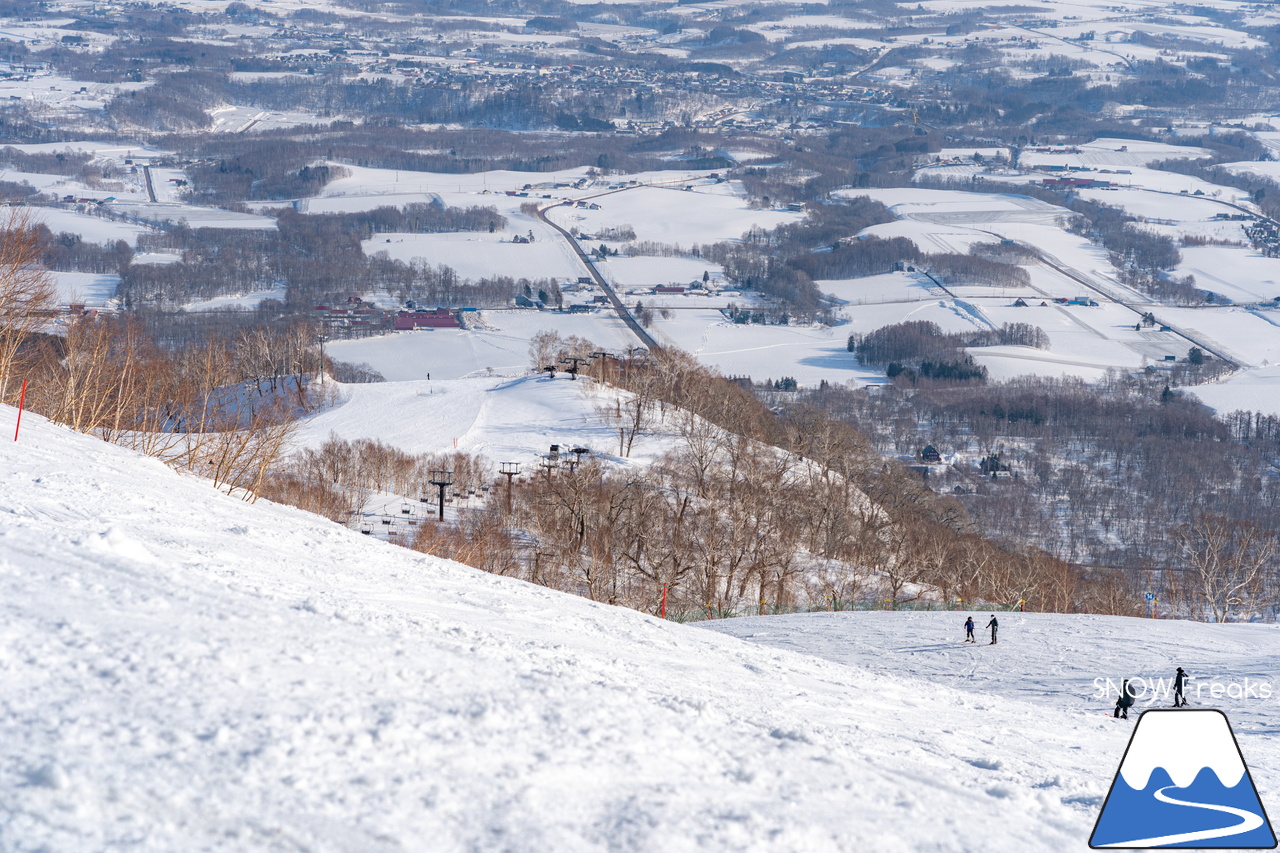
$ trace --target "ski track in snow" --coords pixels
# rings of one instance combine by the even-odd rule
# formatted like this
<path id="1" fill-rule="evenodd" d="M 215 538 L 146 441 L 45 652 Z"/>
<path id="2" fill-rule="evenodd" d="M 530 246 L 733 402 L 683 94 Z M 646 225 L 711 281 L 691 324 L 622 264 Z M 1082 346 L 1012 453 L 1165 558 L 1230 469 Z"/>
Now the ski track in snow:
<path id="1" fill-rule="evenodd" d="M 1094 666 L 1145 665 L 1144 647 L 1204 677 L 1212 663 L 1274 672 L 1275 629 L 1009 614 L 1000 647 L 963 648 L 957 614 L 820 614 L 718 622 L 706 630 L 590 602 L 386 545 L 294 509 L 222 496 L 205 482 L 27 414 L 19 441 L 0 446 L 0 846 L 1 850 L 540 851 L 1059 851 L 1084 845 L 1124 747 L 1129 727 L 1100 718 L 1078 694 L 1077 676 Z M 1276 726 L 1271 705 L 1235 724 L 1251 763 L 1275 767 L 1276 750 L 1251 733 Z"/>

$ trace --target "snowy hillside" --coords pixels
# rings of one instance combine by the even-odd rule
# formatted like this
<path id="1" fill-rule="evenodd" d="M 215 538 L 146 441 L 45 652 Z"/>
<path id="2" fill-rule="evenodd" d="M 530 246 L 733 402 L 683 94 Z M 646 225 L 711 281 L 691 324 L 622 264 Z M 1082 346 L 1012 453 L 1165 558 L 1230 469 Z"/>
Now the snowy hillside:
<path id="1" fill-rule="evenodd" d="M 1132 725 L 1107 720 L 1053 680 L 1021 682 L 1024 667 L 1058 667 L 1060 633 L 1080 617 L 1025 617 L 1031 631 L 1009 622 L 1007 645 L 972 650 L 943 645 L 958 638 L 950 616 L 935 624 L 899 614 L 807 617 L 824 632 L 809 643 L 768 644 L 764 636 L 740 639 L 596 604 L 388 546 L 292 509 L 243 503 L 146 459 L 26 416 L 20 442 L 0 442 L 0 502 L 9 517 L 0 535 L 0 850 L 615 851 L 1054 851 L 1083 848 Z M 1215 635 L 1209 626 L 1159 625 L 1168 660 L 1195 661 L 1193 650 Z M 1273 644 L 1274 628 L 1233 628 L 1217 659 L 1227 668 L 1257 656 L 1252 637 Z M 1265 799 L 1277 788 L 1265 771 L 1277 763 L 1253 727 L 1240 735 Z M 1152 625 L 1104 619 L 1110 653 L 1137 647 Z M 793 632 L 805 619 L 724 623 L 731 630 L 760 635 L 766 623 Z M 956 679 L 964 665 L 987 679 Z"/>
<path id="2" fill-rule="evenodd" d="M 618 431 L 607 423 L 597 408 L 616 399 L 616 392 L 602 389 L 591 379 L 572 380 L 563 375 L 553 380 L 537 375 L 517 379 L 481 377 L 440 381 L 414 381 L 339 385 L 340 402 L 301 421 L 295 440 L 296 446 L 319 447 L 331 434 L 347 440 L 374 438 L 410 453 L 446 452 L 454 449 L 484 455 L 496 464 L 502 461 L 518 461 L 532 467 L 553 443 L 568 447 L 586 446 L 594 455 L 620 463 Z M 654 434 L 636 437 L 631 459 L 648 462 L 673 446 L 671 428 L 654 427 Z"/>

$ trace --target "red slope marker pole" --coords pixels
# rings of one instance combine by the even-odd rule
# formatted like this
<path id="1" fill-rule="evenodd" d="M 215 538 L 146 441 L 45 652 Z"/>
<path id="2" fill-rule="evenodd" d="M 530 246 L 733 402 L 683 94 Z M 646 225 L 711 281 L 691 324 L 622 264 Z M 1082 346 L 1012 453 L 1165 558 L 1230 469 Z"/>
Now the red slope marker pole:
<path id="1" fill-rule="evenodd" d="M 664 583 L 663 588 L 663 594 L 661 606 L 661 618 L 666 619 L 666 613 L 667 597 L 668 587 Z"/>
<path id="2" fill-rule="evenodd" d="M 14 442 L 18 441 L 18 437 L 20 426 L 21 418 L 25 400 L 25 394 L 28 382 L 24 378 L 21 391 L 16 425 L 15 426 L 15 431 Z"/>

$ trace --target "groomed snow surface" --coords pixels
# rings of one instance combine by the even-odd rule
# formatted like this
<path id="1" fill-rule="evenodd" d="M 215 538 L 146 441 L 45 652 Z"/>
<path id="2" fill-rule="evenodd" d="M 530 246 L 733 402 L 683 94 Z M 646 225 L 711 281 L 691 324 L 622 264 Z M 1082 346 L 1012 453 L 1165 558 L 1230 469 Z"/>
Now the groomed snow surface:
<path id="1" fill-rule="evenodd" d="M 480 572 L 381 543 L 290 508 L 243 502 L 149 460 L 26 415 L 20 440 L 0 449 L 0 503 L 9 515 L 0 543 L 0 850 L 615 851 L 1056 851 L 1082 848 L 1123 751 L 1131 724 L 1103 718 L 1106 700 L 1090 699 L 1093 677 L 1184 666 L 1196 676 L 1274 672 L 1276 628 L 1008 614 L 999 647 L 959 645 L 959 614 L 815 614 L 684 626 Z M 1275 792 L 1274 704 L 1255 703 L 1234 723 L 1265 800 Z"/>

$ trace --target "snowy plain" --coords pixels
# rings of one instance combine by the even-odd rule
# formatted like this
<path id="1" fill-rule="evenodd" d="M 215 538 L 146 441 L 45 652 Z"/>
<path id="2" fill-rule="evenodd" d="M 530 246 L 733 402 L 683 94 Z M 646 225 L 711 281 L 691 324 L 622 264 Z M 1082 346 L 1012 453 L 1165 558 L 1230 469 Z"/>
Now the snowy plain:
<path id="1" fill-rule="evenodd" d="M 575 314 L 527 309 L 481 311 L 486 329 L 423 329 L 358 339 L 334 341 L 327 345 L 328 354 L 342 361 L 368 364 L 392 381 L 426 379 L 455 379 L 472 375 L 523 376 L 532 367 L 529 349 L 531 339 L 541 331 L 553 331 L 565 337 L 573 335 L 587 339 L 611 352 L 622 352 L 640 344 L 614 312 L 606 310 L 593 314 Z"/>
<path id="2" fill-rule="evenodd" d="M 687 284 L 707 274 L 723 290 L 723 270 L 694 256 L 618 256 L 594 265 L 619 288 L 629 305 L 639 301 L 656 310 L 651 331 L 663 343 L 682 347 L 725 374 L 763 379 L 793 377 L 804 387 L 822 382 L 863 384 L 883 381 L 879 373 L 857 364 L 843 347 L 848 335 L 907 320 L 932 320 L 950 332 L 992 328 L 1008 322 L 1031 322 L 1049 333 L 1047 350 L 997 346 L 973 353 L 997 380 L 1029 374 L 1100 379 L 1108 368 L 1133 369 L 1183 358 L 1194 344 L 1237 355 L 1245 371 L 1267 370 L 1280 350 L 1280 326 L 1259 305 L 1279 295 L 1280 262 L 1243 245 L 1186 246 L 1177 275 L 1195 275 L 1198 286 L 1251 310 L 1210 309 L 1203 315 L 1163 308 L 1118 281 L 1104 249 L 1064 230 L 1071 212 L 1023 194 L 908 188 L 837 191 L 842 196 L 870 196 L 888 205 L 899 219 L 866 229 L 859 236 L 907 236 L 926 252 L 967 252 L 975 244 L 1009 240 L 1036 247 L 1051 262 L 1072 270 L 1091 287 L 1043 262 L 1025 264 L 1030 286 L 955 285 L 944 290 L 918 272 L 818 282 L 834 306 L 835 326 L 735 326 L 716 308 L 757 306 L 751 295 L 671 296 L 631 292 L 671 283 Z M 640 238 L 684 245 L 737 238 L 745 229 L 798 221 L 801 212 L 751 208 L 739 183 L 711 178 L 705 171 L 643 173 L 592 178 L 584 168 L 552 173 L 501 172 L 455 175 L 346 166 L 349 174 L 328 184 L 319 197 L 295 201 L 298 210 L 316 213 L 431 202 L 453 205 L 493 205 L 508 221 L 492 233 L 380 234 L 364 241 L 364 252 L 450 266 L 469 279 L 497 275 L 576 281 L 586 271 L 562 237 L 522 207 L 532 200 L 543 206 L 568 198 L 585 206 L 556 206 L 548 215 L 586 232 L 629 225 Z M 1237 191 L 1149 168 L 1158 159 L 1202 157 L 1204 148 L 1101 138 L 1072 150 L 1024 151 L 1022 174 L 999 166 L 984 176 L 1016 190 L 1048 166 L 1074 165 L 1130 187 L 1086 192 L 1146 218 L 1144 227 L 1170 234 L 1234 241 L 1244 236 L 1240 223 L 1215 218 L 1245 202 Z M 639 344 L 609 309 L 572 317 L 549 312 L 489 311 L 481 327 L 332 343 L 336 358 L 369 363 L 393 381 L 489 374 L 518 375 L 527 367 L 528 340 L 543 328 L 576 335 L 616 352 Z M 221 211 L 181 204 L 172 169 L 152 168 L 160 204 L 145 203 L 134 164 L 165 153 L 140 146 L 89 142 L 66 144 L 113 163 L 127 177 L 129 191 L 107 207 L 137 218 L 136 224 L 62 208 L 40 208 L 37 213 L 55 231 L 73 231 L 94 242 L 137 241 L 151 220 L 186 218 L 195 226 L 271 228 L 274 202 L 253 205 L 266 216 Z M 1222 393 L 1210 389 L 1201 397 L 1268 411 L 1280 409 L 1272 394 L 1248 394 L 1271 386 L 1241 375 Z M 77 296 L 105 307 L 112 296 L 112 278 L 59 274 L 62 302 Z M 192 309 L 252 304 L 279 293 L 266 290 L 187 306 Z M 1178 319 L 1175 332 L 1133 329 L 1138 317 L 1153 309 L 1162 324 Z M 1053 305 L 1052 299 L 1101 298 L 1102 306 L 1081 309 Z M 568 295 L 568 303 L 589 301 L 595 291 Z M 173 260 L 175 256 L 149 254 L 136 263 Z M 941 153 L 967 158 L 974 152 L 959 148 Z M 512 236 L 530 234 L 534 243 L 512 243 Z M 53 151 L 56 147 L 28 145 L 20 151 Z M 1177 333 L 1193 330 L 1195 342 Z M 1030 307 L 1012 309 L 1019 298 Z"/>

